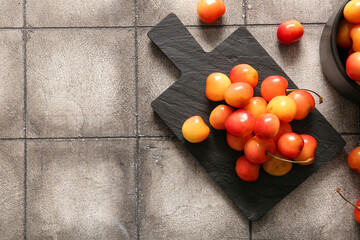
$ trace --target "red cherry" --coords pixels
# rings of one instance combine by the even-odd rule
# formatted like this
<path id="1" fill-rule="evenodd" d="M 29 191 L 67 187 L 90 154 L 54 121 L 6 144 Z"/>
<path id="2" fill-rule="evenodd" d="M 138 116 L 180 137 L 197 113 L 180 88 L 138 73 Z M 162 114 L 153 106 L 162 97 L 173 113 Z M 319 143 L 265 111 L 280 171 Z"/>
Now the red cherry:
<path id="1" fill-rule="evenodd" d="M 284 77 L 276 75 L 274 75 L 266 78 L 262 81 L 261 88 L 261 96 L 268 102 L 273 98 L 277 96 L 284 95 L 286 95 L 286 90 L 288 86 L 288 82 Z"/>
<path id="2" fill-rule="evenodd" d="M 304 146 L 304 141 L 302 137 L 298 134 L 292 132 L 290 133 L 286 133 L 284 134 L 279 138 L 277 146 L 280 153 L 286 157 L 292 159 L 300 155 L 300 153 L 302 150 Z"/>
<path id="3" fill-rule="evenodd" d="M 254 132 L 255 135 L 261 138 L 273 138 L 278 133 L 280 126 L 280 121 L 277 116 L 271 113 L 267 113 L 262 115 L 255 121 Z"/>
<path id="4" fill-rule="evenodd" d="M 348 156 L 347 161 L 349 167 L 355 171 L 359 173 L 360 173 L 360 145 L 352 150 Z"/>
<path id="5" fill-rule="evenodd" d="M 299 155 L 295 158 L 293 159 L 296 161 L 305 161 L 311 159 L 312 159 L 310 162 L 306 163 L 301 163 L 301 165 L 308 165 L 313 163 L 315 158 L 315 151 L 317 146 L 317 142 L 315 138 L 310 135 L 306 134 L 302 134 L 300 135 L 304 141 L 304 146 L 302 150 Z"/>
<path id="6" fill-rule="evenodd" d="M 288 20 L 290 21 L 283 22 L 283 23 L 279 25 L 277 32 L 277 37 L 279 42 L 283 44 L 290 44 L 299 41 L 303 35 L 304 31 L 304 29 L 302 25 L 297 21 L 295 20 Z"/>
<path id="7" fill-rule="evenodd" d="M 236 164 L 236 172 L 239 177 L 240 178 L 245 181 L 247 181 L 249 182 L 257 180 L 259 176 L 260 164 L 256 164 L 249 162 L 245 156 L 242 156 L 238 158 Z"/>
<path id="8" fill-rule="evenodd" d="M 274 154 L 276 150 L 276 145 L 273 139 L 262 139 L 256 136 L 255 136 L 248 140 L 245 145 L 244 150 L 245 155 L 248 160 L 249 161 L 255 164 L 261 164 L 267 161 L 270 157 L 267 153 L 269 152 L 272 154 Z"/>
<path id="9" fill-rule="evenodd" d="M 242 137 L 244 137 L 250 134 L 253 130 L 255 122 L 255 120 L 251 113 L 247 110 L 242 109 L 238 109 L 233 113 L 226 119 L 225 124 L 226 131 L 235 136 Z"/>

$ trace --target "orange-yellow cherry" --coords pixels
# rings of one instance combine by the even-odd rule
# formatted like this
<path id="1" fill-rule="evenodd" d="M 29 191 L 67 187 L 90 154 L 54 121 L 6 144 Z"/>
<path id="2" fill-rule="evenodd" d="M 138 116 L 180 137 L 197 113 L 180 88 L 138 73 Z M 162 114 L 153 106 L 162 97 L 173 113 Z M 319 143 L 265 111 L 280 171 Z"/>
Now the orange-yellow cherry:
<path id="1" fill-rule="evenodd" d="M 192 116 L 185 121 L 182 127 L 182 133 L 184 138 L 188 141 L 192 143 L 198 143 L 204 141 L 208 136 L 210 132 L 210 129 L 203 120 L 200 116 Z"/>
<path id="2" fill-rule="evenodd" d="M 220 101 L 224 100 L 224 93 L 227 88 L 231 83 L 230 79 L 224 74 L 222 73 L 217 72 L 210 74 L 207 78 L 206 83 L 206 87 L 205 92 L 208 99 L 212 101 Z"/>
<path id="3" fill-rule="evenodd" d="M 274 114 L 282 121 L 288 122 L 292 121 L 295 117 L 297 112 L 297 108 L 296 103 L 293 99 L 287 96 L 279 96 L 275 97 L 268 103 L 267 108 L 267 112 L 273 113 Z"/>

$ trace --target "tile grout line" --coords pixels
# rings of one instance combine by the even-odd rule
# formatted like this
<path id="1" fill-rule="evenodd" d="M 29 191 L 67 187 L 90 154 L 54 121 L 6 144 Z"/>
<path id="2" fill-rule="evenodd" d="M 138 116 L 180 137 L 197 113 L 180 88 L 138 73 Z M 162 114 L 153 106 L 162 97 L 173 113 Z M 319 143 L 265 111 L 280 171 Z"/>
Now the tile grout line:
<path id="1" fill-rule="evenodd" d="M 28 172 L 27 151 L 27 40 L 28 36 L 27 35 L 27 31 L 26 26 L 27 28 L 26 6 L 27 3 L 26 0 L 23 0 L 23 22 L 24 26 L 23 33 L 23 40 L 24 62 L 24 96 L 23 94 L 24 100 L 24 139 L 25 137 L 24 144 L 24 240 L 27 240 L 27 209 L 28 205 L 27 202 L 28 198 L 27 194 L 28 190 L 27 191 L 28 176 Z"/>
<path id="2" fill-rule="evenodd" d="M 247 13 L 248 15 L 247 6 L 247 0 L 243 0 L 243 4 L 244 18 L 244 23 L 245 27 L 248 25 L 247 20 Z"/>
<path id="3" fill-rule="evenodd" d="M 134 0 L 134 39 L 135 61 L 135 107 L 136 129 L 136 141 L 135 164 L 135 183 L 136 205 L 135 211 L 136 233 L 136 240 L 140 240 L 140 170 L 139 172 L 140 164 L 140 145 L 139 124 L 139 116 L 138 118 L 139 110 L 139 76 L 138 78 L 139 70 L 138 66 L 139 62 L 138 53 L 139 53 L 138 46 L 138 8 L 137 10 L 138 5 L 137 0 Z"/>
<path id="4" fill-rule="evenodd" d="M 85 26 L 71 27 L 72 26 L 64 27 L 0 27 L 0 30 L 67 30 L 76 29 L 83 30 L 92 29 L 96 30 L 111 29 L 132 29 L 151 28 L 155 26 L 156 25 L 145 25 L 141 26 L 92 26 L 94 27 L 89 26 Z M 244 24 L 239 24 L 217 25 L 205 25 L 201 26 L 197 25 L 184 25 L 185 27 L 190 28 L 226 28 L 246 26 L 251 27 L 268 27 L 277 26 L 281 23 L 259 24 L 248 24 L 247 21 L 247 14 L 244 19 Z M 302 23 L 302 25 L 307 26 L 322 26 L 326 24 L 325 22 L 318 22 L 316 23 Z M 247 9 L 245 9 L 246 15 L 247 13 Z"/>

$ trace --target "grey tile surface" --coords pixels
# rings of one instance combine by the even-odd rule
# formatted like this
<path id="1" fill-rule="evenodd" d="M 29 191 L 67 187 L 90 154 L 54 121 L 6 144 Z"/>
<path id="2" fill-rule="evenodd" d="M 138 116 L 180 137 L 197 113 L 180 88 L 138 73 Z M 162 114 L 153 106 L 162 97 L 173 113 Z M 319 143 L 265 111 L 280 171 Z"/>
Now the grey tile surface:
<path id="1" fill-rule="evenodd" d="M 307 180 L 284 199 L 261 219 L 259 221 L 252 224 L 253 234 L 253 239 L 334 239 L 343 240 L 350 239 L 355 240 L 360 239 L 360 225 L 354 220 L 353 215 L 354 208 L 343 200 L 336 192 L 336 188 L 340 187 L 343 193 L 350 199 L 354 201 L 359 198 L 360 186 L 360 181 L 359 174 L 352 170 L 347 166 L 346 159 L 348 154 L 354 147 L 360 145 L 359 136 L 344 136 L 347 143 L 346 148 L 335 157 L 327 162 L 319 171 L 311 176 Z"/>
<path id="2" fill-rule="evenodd" d="M 140 216 L 140 239 L 249 239 L 249 235 L 248 220 L 241 214 L 217 185 L 199 164 L 181 144 L 179 141 L 150 140 L 142 139 L 140 142 L 140 207 L 141 211 Z"/>
<path id="3" fill-rule="evenodd" d="M 135 146 L 135 139 L 114 141 L 28 141 L 28 200 L 27 229 L 28 239 L 136 239 L 136 232 L 135 214 L 136 210 L 135 177 L 134 159 Z"/>
<path id="4" fill-rule="evenodd" d="M 28 109 L 28 137 L 35 137 L 119 136 L 131 136 L 135 134 L 135 67 L 134 30 L 128 29 L 85 29 L 77 30 L 71 29 L 69 30 L 38 30 L 31 33 L 27 46 Z"/>
<path id="5" fill-rule="evenodd" d="M 0 138 L 19 138 L 24 137 L 24 51 L 23 47 L 22 32 L 19 30 L 0 30 L 0 59 L 1 63 L 0 68 L 0 94 L 1 98 L 0 105 Z"/>
<path id="6" fill-rule="evenodd" d="M 315 106 L 333 126 L 338 132 L 351 133 L 359 132 L 359 106 L 347 100 L 335 91 L 333 87 L 328 83 L 323 74 L 321 68 L 319 52 L 319 43 L 323 25 L 318 26 L 305 26 L 304 30 L 305 32 L 303 38 L 297 43 L 288 46 L 277 43 L 276 26 L 256 27 L 248 27 L 249 30 L 265 49 L 283 69 L 299 88 L 307 88 L 318 92 L 324 99 L 324 103 Z"/>
<path id="7" fill-rule="evenodd" d="M 287 20 L 294 19 L 300 22 L 311 23 L 325 23 L 337 7 L 345 1 L 341 0 L 304 0 L 300 1 L 294 0 L 247 0 L 247 24 L 278 24 Z"/>
<path id="8" fill-rule="evenodd" d="M 152 101 L 175 82 L 180 75 L 179 70 L 174 65 L 148 37 L 147 32 L 152 28 L 140 28 L 138 31 L 138 74 L 139 81 L 138 94 L 139 108 L 138 112 L 139 116 L 139 135 L 171 135 L 170 131 L 162 120 L 155 114 L 150 105 Z"/>
<path id="9" fill-rule="evenodd" d="M 1 141 L 0 144 L 0 239 L 22 239 L 24 231 L 24 192 L 25 194 L 24 185 L 24 145 L 24 141 Z"/>
<path id="10" fill-rule="evenodd" d="M 198 0 L 183 0 L 179 1 L 169 0 L 137 0 L 138 18 L 138 26 L 154 26 L 170 13 L 174 12 L 185 25 L 207 25 L 207 24 L 200 22 L 197 12 L 197 8 Z M 243 0 L 228 0 L 224 2 L 226 7 L 226 11 L 224 15 L 213 23 L 212 25 L 223 25 L 244 24 L 244 18 L 245 14 L 243 6 Z"/>
<path id="11" fill-rule="evenodd" d="M 84 1 L 62 0 L 57 1 L 49 0 L 27 0 L 26 5 L 27 23 L 28 27 L 88 27 L 111 26 L 133 26 L 135 21 L 134 6 L 134 0 L 109 0 L 105 1 L 91 0 Z"/>
<path id="12" fill-rule="evenodd" d="M 1 6 L 0 11 L 0 27 L 23 27 L 24 23 L 24 0 L 1 0 L 0 2 Z"/>

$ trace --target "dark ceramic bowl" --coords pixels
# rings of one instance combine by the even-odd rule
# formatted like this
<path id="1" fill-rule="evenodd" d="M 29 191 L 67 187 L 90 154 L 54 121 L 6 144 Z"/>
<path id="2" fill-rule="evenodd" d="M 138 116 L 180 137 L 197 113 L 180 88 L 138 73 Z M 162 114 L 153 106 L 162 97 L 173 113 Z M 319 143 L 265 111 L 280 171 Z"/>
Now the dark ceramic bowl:
<path id="1" fill-rule="evenodd" d="M 320 42 L 320 58 L 323 71 L 327 79 L 334 88 L 341 94 L 345 97 L 358 104 L 360 104 L 360 86 L 348 77 L 346 73 L 345 65 L 347 54 L 347 50 L 339 49 L 336 44 L 336 35 L 339 23 L 343 18 L 343 9 L 348 1 L 345 1 L 339 8 L 335 10 L 333 15 L 329 19 L 323 30 Z"/>

